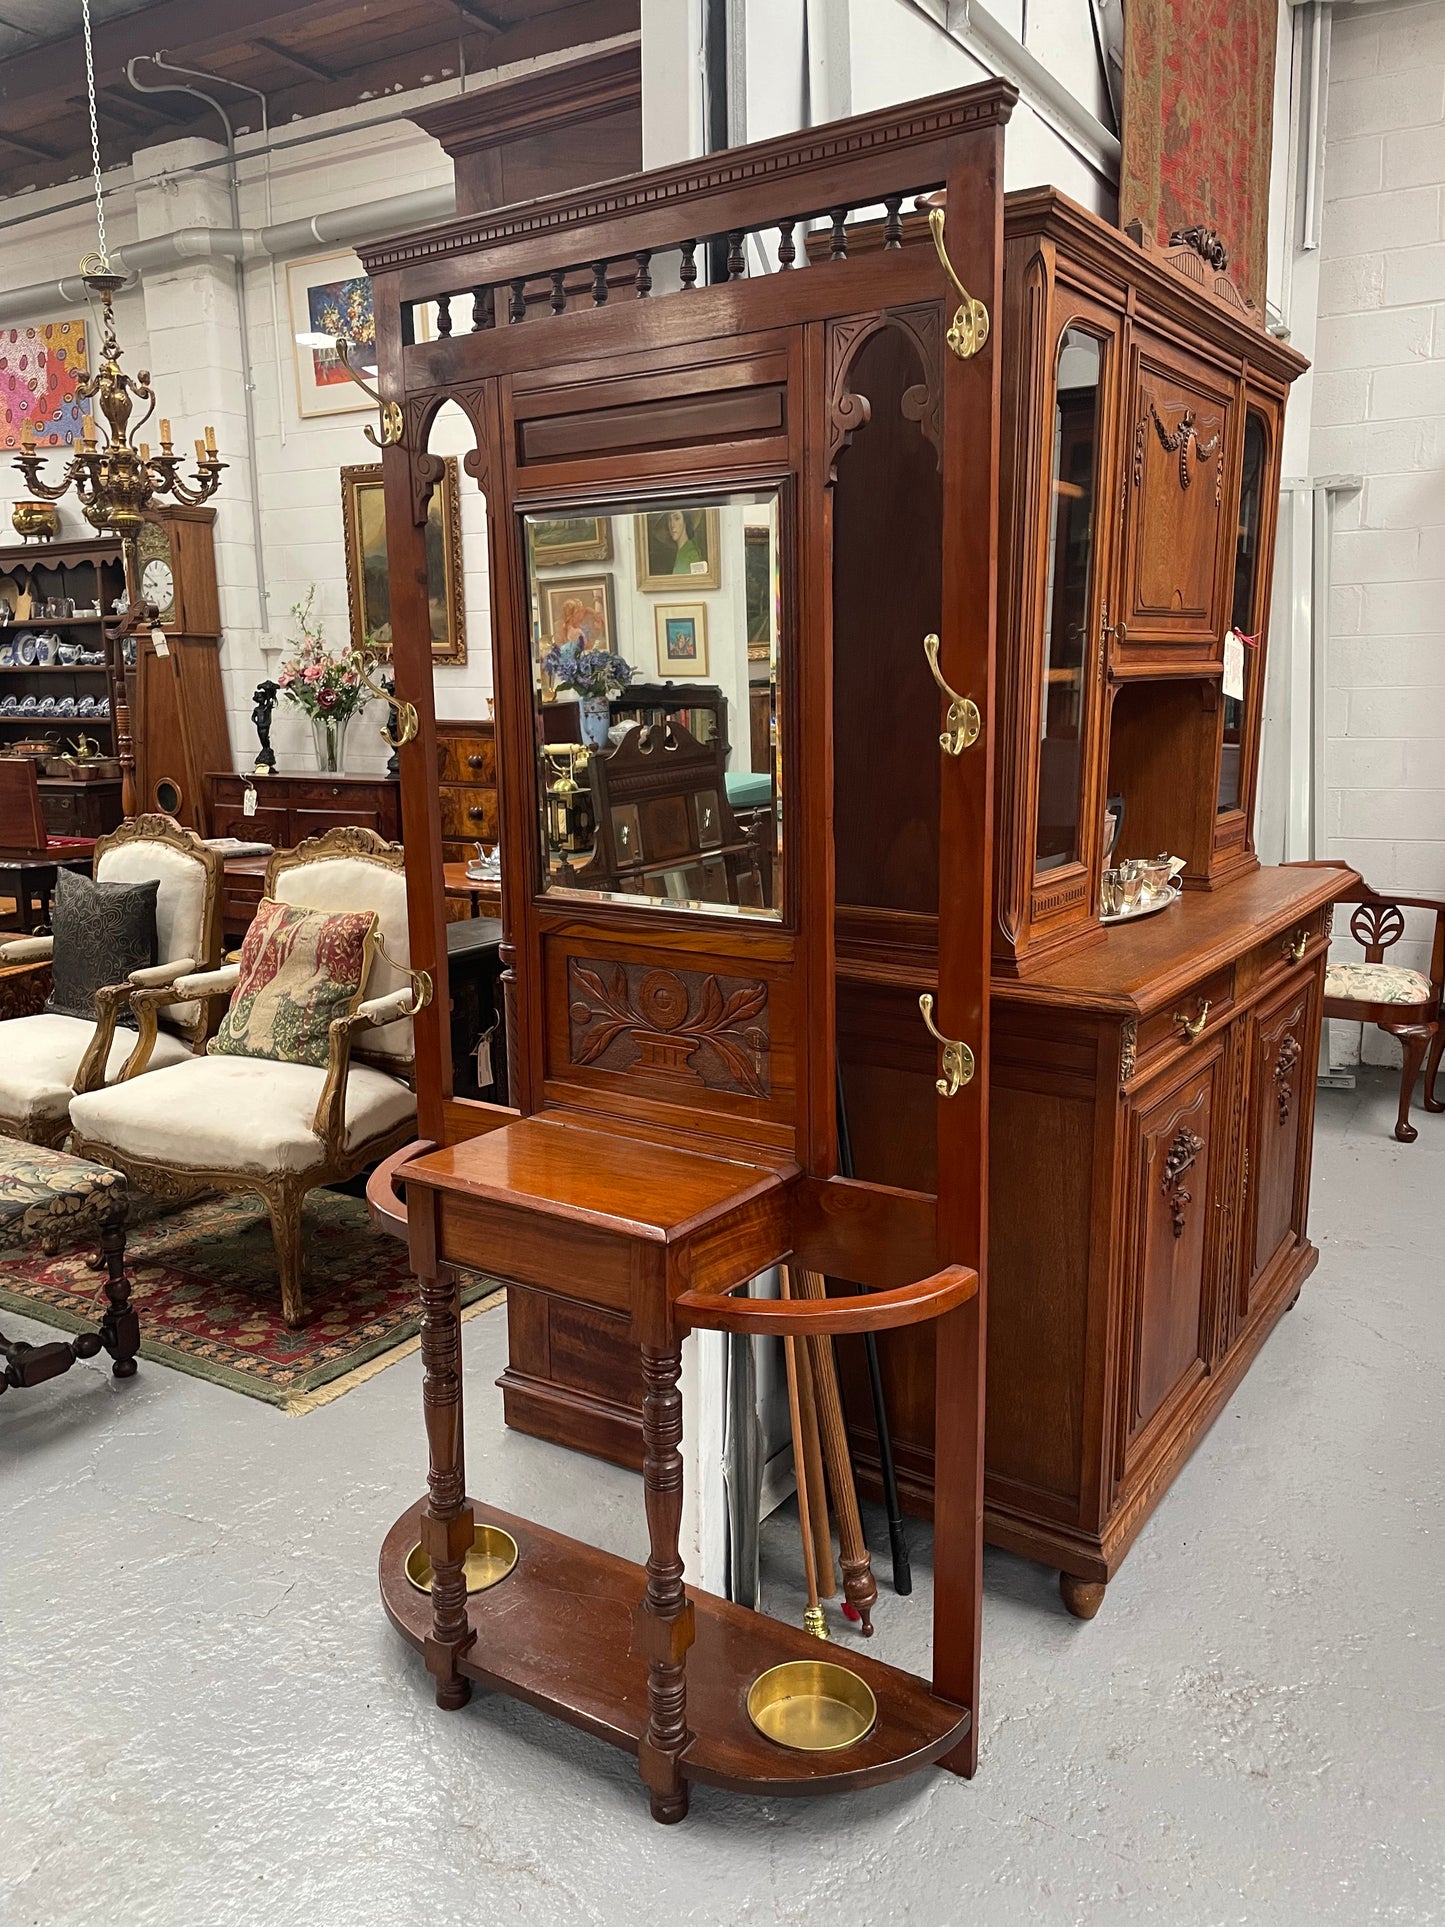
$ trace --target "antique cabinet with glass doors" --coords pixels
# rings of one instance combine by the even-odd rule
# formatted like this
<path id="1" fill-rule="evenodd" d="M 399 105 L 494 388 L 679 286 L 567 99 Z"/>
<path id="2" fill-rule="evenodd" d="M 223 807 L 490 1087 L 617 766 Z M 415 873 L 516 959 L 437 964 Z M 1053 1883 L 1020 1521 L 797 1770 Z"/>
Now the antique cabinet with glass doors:
<path id="1" fill-rule="evenodd" d="M 635 1753 L 658 1820 L 681 1819 L 694 1781 L 787 1794 L 870 1785 L 937 1763 L 971 1774 L 976 1758 L 980 1609 L 991 676 L 995 601 L 1002 146 L 1013 90 L 996 82 L 583 191 L 480 214 L 362 251 L 374 283 L 412 957 L 435 991 L 416 1023 L 420 1144 L 372 1181 L 374 1209 L 405 1234 L 421 1285 L 429 1495 L 399 1518 L 381 1553 L 383 1602 L 455 1708 L 480 1681 Z M 682 1584 L 680 1343 L 688 1331 L 843 1334 L 910 1328 L 936 1377 L 933 1678 L 928 1681 L 854 1651 L 834 1653 L 875 1713 L 835 1752 L 778 1743 L 753 1703 L 776 1667 L 798 1667 L 805 1710 L 823 1648 L 806 1632 Z M 462 467 L 487 500 L 512 1110 L 452 1095 L 424 536 L 427 501 L 443 467 L 428 438 L 458 408 L 475 445 Z M 508 1415 L 570 1442 L 607 1447 L 605 1385 L 618 1412 L 641 1389 L 637 1435 L 650 1550 L 644 1566 L 499 1510 L 465 1480 L 456 1265 L 479 1267 L 513 1285 L 512 1358 L 541 1357 L 553 1402 Z M 839 1176 L 837 962 L 845 921 L 850 954 L 868 957 L 874 1024 L 922 1040 L 911 1096 L 932 1118 L 937 1184 Z M 787 1257 L 839 1283 L 823 1300 L 746 1296 L 750 1280 Z M 820 261 L 803 244 L 819 225 L 829 241 Z"/>

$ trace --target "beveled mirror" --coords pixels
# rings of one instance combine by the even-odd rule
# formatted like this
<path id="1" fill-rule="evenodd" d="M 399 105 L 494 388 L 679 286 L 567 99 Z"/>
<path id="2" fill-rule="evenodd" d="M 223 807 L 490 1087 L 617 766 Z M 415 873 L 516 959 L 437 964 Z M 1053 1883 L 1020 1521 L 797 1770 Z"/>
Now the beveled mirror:
<path id="1" fill-rule="evenodd" d="M 777 491 L 755 491 L 523 514 L 521 521 L 529 584 L 543 891 L 685 910 L 779 918 L 782 904 L 782 790 L 778 748 L 780 627 L 779 498 Z"/>

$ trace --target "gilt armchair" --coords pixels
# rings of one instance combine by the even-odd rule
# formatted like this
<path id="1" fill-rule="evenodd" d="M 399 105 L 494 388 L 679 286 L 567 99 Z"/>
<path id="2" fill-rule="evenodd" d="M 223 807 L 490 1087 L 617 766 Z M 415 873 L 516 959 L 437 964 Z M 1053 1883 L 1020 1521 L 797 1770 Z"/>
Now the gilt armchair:
<path id="1" fill-rule="evenodd" d="M 414 1136 L 415 1106 L 412 1013 L 431 986 L 410 970 L 403 849 L 364 829 L 343 826 L 274 857 L 268 867 L 265 896 L 276 903 L 325 914 L 374 911 L 378 944 L 359 991 L 364 1001 L 329 1024 L 325 1066 L 240 1054 L 210 1054 L 156 1069 L 152 1054 L 165 1014 L 183 1000 L 228 1005 L 242 975 L 237 962 L 132 995 L 139 1033 L 135 1051 L 114 1086 L 77 1095 L 70 1110 L 79 1154 L 123 1172 L 138 1189 L 176 1199 L 211 1191 L 258 1195 L 270 1213 L 284 1317 L 293 1328 L 304 1323 L 302 1229 L 305 1194 L 315 1187 L 346 1181 Z"/>
<path id="2" fill-rule="evenodd" d="M 1445 900 L 1379 893 L 1360 881 L 1338 901 L 1357 904 L 1350 920 L 1350 933 L 1365 950 L 1365 962 L 1330 963 L 1325 976 L 1324 1017 L 1374 1024 L 1400 1041 L 1403 1051 L 1402 1080 L 1395 1138 L 1407 1144 L 1419 1135 L 1409 1116 L 1416 1081 L 1424 1064 L 1423 1101 L 1428 1112 L 1445 1111 L 1445 1102 L 1434 1094 L 1445 1038 Z M 1385 960 L 1385 952 L 1405 933 L 1405 910 L 1433 911 L 1435 919 L 1429 975 Z"/>
<path id="3" fill-rule="evenodd" d="M 70 1129 L 69 1107 L 74 1094 L 116 1081 L 137 1040 L 134 1032 L 116 1025 L 135 991 L 168 985 L 183 975 L 212 967 L 220 956 L 222 857 L 168 816 L 148 813 L 128 820 L 95 842 L 92 873 L 100 882 L 132 884 L 156 880 L 156 966 L 134 971 L 125 982 L 97 991 L 95 1020 L 45 1010 L 0 1021 L 0 1135 L 58 1149 Z M 154 1063 L 168 1065 L 187 1061 L 206 1038 L 207 1012 L 194 998 L 170 1002 L 151 1049 Z M 31 936 L 0 944 L 0 966 L 25 966 L 47 973 L 54 945 L 51 936 Z"/>

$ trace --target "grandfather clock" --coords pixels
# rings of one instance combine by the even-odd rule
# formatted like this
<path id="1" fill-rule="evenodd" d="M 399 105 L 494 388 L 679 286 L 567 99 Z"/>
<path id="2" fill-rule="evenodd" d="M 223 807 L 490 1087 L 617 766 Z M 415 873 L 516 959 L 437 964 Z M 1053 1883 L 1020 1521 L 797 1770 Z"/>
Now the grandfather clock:
<path id="1" fill-rule="evenodd" d="M 220 659 L 220 620 L 213 541 L 214 509 L 179 506 L 153 510 L 137 541 L 139 582 L 132 587 L 160 611 L 156 627 L 137 629 L 135 667 L 128 671 L 135 807 L 140 810 L 157 809 L 206 834 L 205 775 L 232 768 Z"/>

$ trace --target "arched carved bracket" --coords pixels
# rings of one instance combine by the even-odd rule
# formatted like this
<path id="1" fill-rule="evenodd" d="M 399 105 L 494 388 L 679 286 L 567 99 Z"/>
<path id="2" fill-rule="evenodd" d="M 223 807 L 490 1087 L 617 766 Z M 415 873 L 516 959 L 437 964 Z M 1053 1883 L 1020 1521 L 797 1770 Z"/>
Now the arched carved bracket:
<path id="1" fill-rule="evenodd" d="M 1161 1189 L 1170 1206 L 1173 1234 L 1176 1239 L 1181 1238 L 1186 1227 L 1187 1206 L 1192 1202 L 1192 1192 L 1183 1186 L 1183 1179 L 1204 1147 L 1204 1139 L 1186 1128 L 1181 1128 L 1173 1140 L 1166 1158 L 1162 1176 Z"/>
<path id="2" fill-rule="evenodd" d="M 434 420 L 447 401 L 456 402 L 468 419 L 475 444 L 464 456 L 461 464 L 486 493 L 490 475 L 490 460 L 483 415 L 483 387 L 476 385 L 455 390 L 431 390 L 409 396 L 406 405 L 406 444 L 409 451 L 413 521 L 420 527 L 426 523 L 431 495 L 445 475 L 445 458 L 430 451 L 427 445 Z"/>
<path id="3" fill-rule="evenodd" d="M 917 423 L 935 451 L 940 470 L 942 463 L 942 324 L 937 304 L 928 303 L 842 320 L 828 329 L 829 440 L 828 445 L 829 482 L 837 482 L 837 459 L 857 431 L 871 420 L 871 402 L 848 386 L 850 371 L 865 344 L 885 328 L 894 327 L 909 337 L 918 354 L 925 379 L 906 390 L 901 404 L 904 418 Z"/>
<path id="4" fill-rule="evenodd" d="M 1291 1113 L 1293 1099 L 1292 1074 L 1301 1056 L 1301 1046 L 1293 1033 L 1288 1033 L 1282 1041 L 1275 1062 L 1272 1075 L 1275 1088 L 1279 1122 L 1281 1126 L 1287 1125 Z"/>

